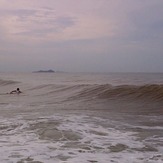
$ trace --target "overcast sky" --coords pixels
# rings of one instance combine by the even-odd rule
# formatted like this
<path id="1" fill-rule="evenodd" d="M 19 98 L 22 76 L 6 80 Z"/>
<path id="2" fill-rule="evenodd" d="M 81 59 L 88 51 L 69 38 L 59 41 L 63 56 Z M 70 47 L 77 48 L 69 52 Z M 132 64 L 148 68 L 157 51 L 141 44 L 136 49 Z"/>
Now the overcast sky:
<path id="1" fill-rule="evenodd" d="M 43 69 L 52 69 L 62 71 L 116 72 L 163 72 L 163 0 L 0 0 L 0 71 L 33 71 Z"/>

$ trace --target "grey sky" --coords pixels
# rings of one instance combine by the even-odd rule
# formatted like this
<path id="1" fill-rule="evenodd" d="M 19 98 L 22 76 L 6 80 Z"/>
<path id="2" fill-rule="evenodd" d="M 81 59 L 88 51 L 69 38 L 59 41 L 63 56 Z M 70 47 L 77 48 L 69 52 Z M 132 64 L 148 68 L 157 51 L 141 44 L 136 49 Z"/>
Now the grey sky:
<path id="1" fill-rule="evenodd" d="M 79 0 L 0 0 L 0 71 L 32 71 L 42 69 L 51 69 L 63 71 L 73 71 L 110 72 L 114 71 L 123 72 L 129 71 L 140 72 L 163 72 L 163 0 Z"/>

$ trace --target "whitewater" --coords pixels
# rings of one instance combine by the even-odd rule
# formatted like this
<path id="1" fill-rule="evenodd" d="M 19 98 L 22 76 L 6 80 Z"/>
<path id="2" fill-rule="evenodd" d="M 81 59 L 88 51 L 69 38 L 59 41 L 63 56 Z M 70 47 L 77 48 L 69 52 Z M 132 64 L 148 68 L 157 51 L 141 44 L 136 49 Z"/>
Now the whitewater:
<path id="1" fill-rule="evenodd" d="M 163 163 L 163 73 L 6 73 L 0 72 L 0 163 L 95 163 Z M 13 90 L 20 88 L 22 94 L 8 94 Z"/>

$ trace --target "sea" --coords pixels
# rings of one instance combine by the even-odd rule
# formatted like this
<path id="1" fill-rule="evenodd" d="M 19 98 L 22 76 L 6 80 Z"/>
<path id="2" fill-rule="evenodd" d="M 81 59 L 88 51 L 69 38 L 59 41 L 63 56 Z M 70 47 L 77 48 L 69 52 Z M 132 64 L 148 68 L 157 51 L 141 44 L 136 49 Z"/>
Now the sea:
<path id="1" fill-rule="evenodd" d="M 62 72 L 50 73 L 8 73 L 0 72 L 0 163 L 163 163 L 163 73 L 66 73 Z M 22 94 L 10 94 L 11 91 L 20 88 Z"/>

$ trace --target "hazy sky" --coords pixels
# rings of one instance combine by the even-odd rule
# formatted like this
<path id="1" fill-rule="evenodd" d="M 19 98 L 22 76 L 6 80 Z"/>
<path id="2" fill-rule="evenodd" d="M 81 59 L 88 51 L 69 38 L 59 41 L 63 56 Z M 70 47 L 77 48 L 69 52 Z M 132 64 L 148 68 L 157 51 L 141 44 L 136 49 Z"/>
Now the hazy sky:
<path id="1" fill-rule="evenodd" d="M 42 69 L 51 69 L 63 71 L 71 71 L 110 72 L 114 71 L 123 72 L 127 71 L 142 72 L 163 72 L 163 0 L 0 0 L 0 71 L 32 71 Z"/>

